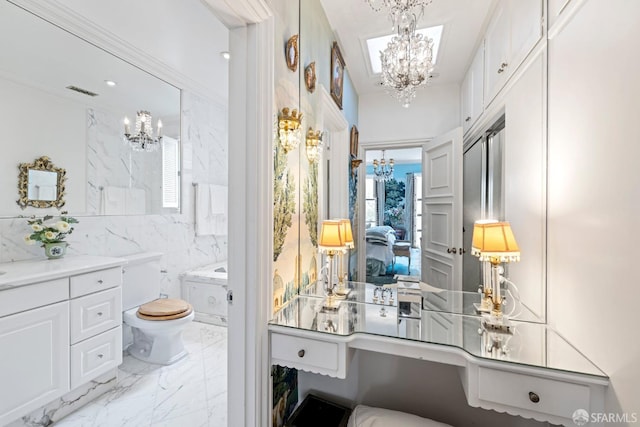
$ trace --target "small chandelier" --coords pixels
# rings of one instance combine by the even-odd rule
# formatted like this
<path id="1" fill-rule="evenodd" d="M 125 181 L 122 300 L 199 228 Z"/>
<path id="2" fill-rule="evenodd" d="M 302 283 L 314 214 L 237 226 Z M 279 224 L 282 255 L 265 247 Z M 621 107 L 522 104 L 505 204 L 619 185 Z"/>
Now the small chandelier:
<path id="1" fill-rule="evenodd" d="M 398 20 L 407 13 L 412 13 L 420 17 L 424 14 L 424 8 L 433 2 L 431 0 L 365 0 L 375 12 L 379 12 L 383 9 L 388 10 L 390 20 L 393 22 L 394 26 L 398 27 Z"/>
<path id="2" fill-rule="evenodd" d="M 394 164 L 394 160 L 390 159 L 388 165 L 384 157 L 385 149 L 382 152 L 382 157 L 380 161 L 376 159 L 373 160 L 374 174 L 374 179 L 377 181 L 388 181 L 393 179 Z"/>
<path id="3" fill-rule="evenodd" d="M 319 159 L 321 150 L 322 138 L 322 131 L 315 131 L 310 127 L 307 133 L 306 138 L 306 153 L 309 163 L 317 163 Z"/>
<path id="4" fill-rule="evenodd" d="M 415 96 L 417 88 L 427 83 L 433 70 L 433 40 L 426 37 L 422 34 L 415 32 L 415 20 L 402 29 L 402 33 L 393 37 L 384 51 L 380 52 L 382 71 L 382 85 L 386 87 L 392 95 L 398 99 L 405 108 L 409 107 L 411 101 Z"/>
<path id="5" fill-rule="evenodd" d="M 162 124 L 161 120 L 157 120 L 157 127 L 158 133 L 157 137 L 153 137 L 153 132 L 152 117 L 150 112 L 141 110 L 136 113 L 135 135 L 131 135 L 130 128 L 130 123 L 128 117 L 125 117 L 124 122 L 124 135 L 134 151 L 145 151 L 149 152 L 157 150 L 162 140 Z"/>
<path id="6" fill-rule="evenodd" d="M 285 152 L 285 154 L 292 150 L 296 149 L 300 143 L 300 128 L 302 117 L 302 113 L 299 113 L 295 108 L 291 111 L 287 108 L 283 108 L 281 113 L 279 115 L 279 140 L 281 145 Z"/>

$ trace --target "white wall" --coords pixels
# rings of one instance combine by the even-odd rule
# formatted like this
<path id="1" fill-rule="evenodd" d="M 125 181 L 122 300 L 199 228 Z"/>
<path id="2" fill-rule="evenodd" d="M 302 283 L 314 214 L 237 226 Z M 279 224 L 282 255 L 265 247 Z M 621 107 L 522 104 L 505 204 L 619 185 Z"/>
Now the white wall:
<path id="1" fill-rule="evenodd" d="M 612 379 L 607 396 L 607 411 L 640 412 L 640 342 L 637 329 L 640 325 L 638 270 L 636 265 L 640 238 L 640 147 L 637 130 L 640 107 L 640 43 L 640 28 L 637 24 L 640 13 L 640 1 L 606 1 L 586 1 L 573 19 L 549 44 L 549 157 L 548 232 L 548 309 L 550 322 Z"/>
<path id="2" fill-rule="evenodd" d="M 372 93 L 359 95 L 359 143 L 367 142 L 421 140 L 438 136 L 460 125 L 460 85 L 444 85 L 442 86 L 429 86 L 419 90 L 416 97 L 408 109 L 403 107 L 396 99 L 385 93 Z"/>

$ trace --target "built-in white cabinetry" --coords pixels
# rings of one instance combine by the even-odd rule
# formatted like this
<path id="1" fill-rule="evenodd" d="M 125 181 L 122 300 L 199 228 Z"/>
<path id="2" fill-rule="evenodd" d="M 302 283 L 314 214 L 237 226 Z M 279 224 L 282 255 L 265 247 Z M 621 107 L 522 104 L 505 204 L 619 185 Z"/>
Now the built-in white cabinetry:
<path id="1" fill-rule="evenodd" d="M 481 44 L 475 55 L 473 60 L 464 78 L 462 86 L 462 110 L 463 132 L 466 133 L 469 128 L 473 125 L 481 114 L 483 110 L 484 78 L 484 44 Z"/>
<path id="2" fill-rule="evenodd" d="M 542 36 L 542 0 L 501 0 L 488 26 L 485 38 L 485 95 L 484 102 L 485 106 L 490 103 Z"/>
<path id="3" fill-rule="evenodd" d="M 0 376 L 3 385 L 0 389 L 0 425 L 4 425 L 43 406 L 122 364 L 122 309 L 121 292 L 123 260 L 103 257 L 69 257 L 54 261 L 29 261 L 0 264 L 0 336 Z"/>
<path id="4" fill-rule="evenodd" d="M 70 390 L 69 371 L 69 361 L 68 302 L 64 301 L 0 318 L 0 425 L 4 425 L 64 394 Z"/>

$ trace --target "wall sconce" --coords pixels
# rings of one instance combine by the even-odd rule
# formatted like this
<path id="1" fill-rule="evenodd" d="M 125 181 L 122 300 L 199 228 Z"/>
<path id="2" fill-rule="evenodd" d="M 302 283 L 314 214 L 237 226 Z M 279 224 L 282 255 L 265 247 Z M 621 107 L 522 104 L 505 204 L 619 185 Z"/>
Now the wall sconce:
<path id="1" fill-rule="evenodd" d="M 502 310 L 505 301 L 500 292 L 500 272 L 499 265 L 503 262 L 516 262 L 520 260 L 520 251 L 510 226 L 509 222 L 499 222 L 492 220 L 486 221 L 477 221 L 474 225 L 471 254 L 478 257 L 481 262 L 487 261 L 491 263 L 491 274 L 490 287 L 484 284 L 484 295 L 482 303 L 484 307 L 488 304 L 491 312 L 492 321 L 496 323 L 501 323 L 503 315 Z"/>
<path id="2" fill-rule="evenodd" d="M 285 154 L 292 150 L 296 149 L 300 143 L 300 128 L 302 117 L 302 113 L 299 113 L 295 108 L 290 112 L 289 108 L 284 107 L 279 115 L 279 140 Z"/>
<path id="3" fill-rule="evenodd" d="M 152 117 L 150 112 L 141 110 L 136 113 L 135 134 L 131 135 L 129 117 L 124 117 L 124 135 L 127 140 L 135 151 L 156 151 L 162 140 L 162 128 L 163 126 L 161 120 L 157 120 L 157 137 L 153 137 L 153 132 Z"/>
<path id="4" fill-rule="evenodd" d="M 345 240 L 342 223 L 338 220 L 326 220 L 322 222 L 319 240 L 318 241 L 318 247 L 321 253 L 326 253 L 327 257 L 328 277 L 325 286 L 325 290 L 327 297 L 323 309 L 334 310 L 338 308 L 333 299 L 334 295 L 333 266 L 333 257 L 345 250 Z"/>
<path id="5" fill-rule="evenodd" d="M 314 131 L 310 126 L 306 136 L 306 153 L 309 163 L 317 163 L 319 159 L 321 150 L 322 138 L 322 132 L 318 130 L 319 131 Z"/>

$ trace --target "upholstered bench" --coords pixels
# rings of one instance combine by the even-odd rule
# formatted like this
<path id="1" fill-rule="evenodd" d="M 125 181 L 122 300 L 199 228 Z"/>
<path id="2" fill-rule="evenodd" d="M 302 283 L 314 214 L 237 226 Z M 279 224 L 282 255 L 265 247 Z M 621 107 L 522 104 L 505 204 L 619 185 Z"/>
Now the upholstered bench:
<path id="1" fill-rule="evenodd" d="M 450 425 L 414 415 L 402 412 L 380 408 L 370 407 L 363 405 L 358 405 L 352 412 L 348 422 L 347 427 L 435 427 L 452 427 Z"/>

